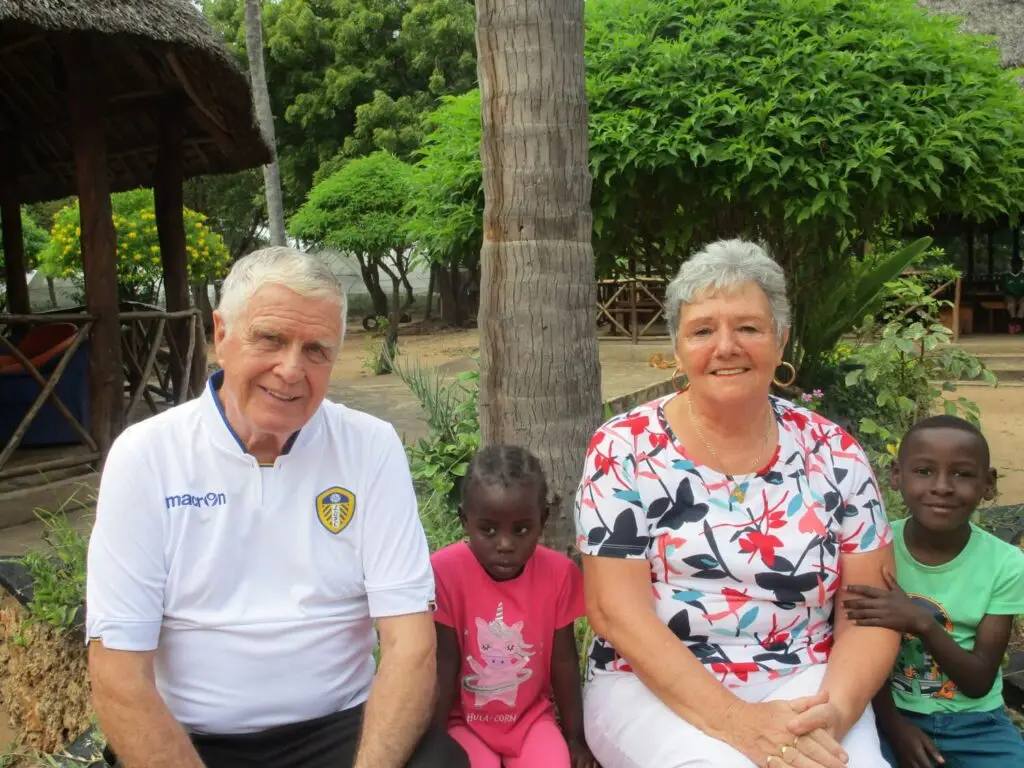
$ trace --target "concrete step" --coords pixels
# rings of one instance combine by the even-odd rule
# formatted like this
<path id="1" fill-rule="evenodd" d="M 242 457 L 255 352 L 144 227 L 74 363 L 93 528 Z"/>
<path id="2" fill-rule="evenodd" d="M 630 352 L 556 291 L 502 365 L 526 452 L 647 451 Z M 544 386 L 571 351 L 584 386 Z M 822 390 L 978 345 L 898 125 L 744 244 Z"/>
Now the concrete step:
<path id="1" fill-rule="evenodd" d="M 99 472 L 87 471 L 81 474 L 54 479 L 47 477 L 45 482 L 36 476 L 36 483 L 29 486 L 18 486 L 12 487 L 5 483 L 4 488 L 0 493 L 0 530 L 35 520 L 37 511 L 55 511 L 62 510 L 68 512 L 75 510 L 93 508 L 99 485 Z"/>

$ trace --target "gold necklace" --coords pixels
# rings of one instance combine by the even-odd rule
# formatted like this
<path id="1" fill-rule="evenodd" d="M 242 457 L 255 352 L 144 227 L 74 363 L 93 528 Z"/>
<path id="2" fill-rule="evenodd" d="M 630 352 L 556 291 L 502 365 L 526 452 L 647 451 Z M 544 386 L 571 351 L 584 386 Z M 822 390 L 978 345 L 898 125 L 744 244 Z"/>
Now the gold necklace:
<path id="1" fill-rule="evenodd" d="M 724 467 L 724 463 L 718 453 L 704 434 L 692 406 L 692 398 L 688 396 L 687 402 L 689 417 L 699 437 L 709 452 L 720 465 Z M 761 460 L 768 446 L 771 433 L 773 410 L 770 405 L 769 410 L 767 427 L 763 446 L 754 463 L 754 468 L 751 472 L 756 472 L 762 468 Z M 734 500 L 738 503 L 742 503 L 745 498 L 745 490 L 738 485 L 729 472 L 723 472 L 728 480 L 734 485 L 730 495 L 730 507 Z"/>

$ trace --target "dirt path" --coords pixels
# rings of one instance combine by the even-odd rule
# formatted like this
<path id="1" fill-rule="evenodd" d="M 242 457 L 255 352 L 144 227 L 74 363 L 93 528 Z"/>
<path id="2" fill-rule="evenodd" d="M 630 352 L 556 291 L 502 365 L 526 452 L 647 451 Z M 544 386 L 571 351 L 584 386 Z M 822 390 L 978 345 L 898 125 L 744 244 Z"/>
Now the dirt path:
<path id="1" fill-rule="evenodd" d="M 982 426 L 989 443 L 993 462 L 999 472 L 998 491 L 998 503 L 1002 505 L 1024 503 L 1024 451 L 1021 446 L 1024 441 L 1024 386 L 1013 383 L 1002 383 L 996 388 L 981 386 L 960 386 L 959 393 L 978 404 L 981 412 Z"/>

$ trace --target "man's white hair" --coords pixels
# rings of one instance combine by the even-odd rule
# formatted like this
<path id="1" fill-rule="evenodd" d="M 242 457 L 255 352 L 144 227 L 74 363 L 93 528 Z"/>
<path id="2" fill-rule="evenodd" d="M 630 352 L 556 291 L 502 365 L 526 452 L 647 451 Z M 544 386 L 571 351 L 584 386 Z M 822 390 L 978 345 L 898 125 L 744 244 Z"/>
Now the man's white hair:
<path id="1" fill-rule="evenodd" d="M 218 310 L 229 333 L 232 325 L 244 312 L 246 304 L 262 287 L 272 284 L 280 285 L 304 297 L 333 299 L 338 301 L 341 314 L 341 333 L 339 339 L 339 347 L 345 333 L 347 305 L 345 292 L 341 283 L 327 265 L 316 257 L 290 247 L 274 246 L 252 252 L 236 262 L 223 282 Z"/>

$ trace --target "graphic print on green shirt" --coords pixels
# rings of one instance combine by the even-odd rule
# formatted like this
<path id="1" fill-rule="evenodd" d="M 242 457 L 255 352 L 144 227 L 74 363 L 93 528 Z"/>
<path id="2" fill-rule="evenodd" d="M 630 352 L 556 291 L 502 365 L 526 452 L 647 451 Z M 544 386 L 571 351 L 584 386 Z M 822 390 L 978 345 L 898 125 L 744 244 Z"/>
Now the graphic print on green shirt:
<path id="1" fill-rule="evenodd" d="M 914 602 L 929 609 L 937 621 L 962 649 L 973 650 L 978 625 L 986 615 L 1014 615 L 1024 613 L 1024 552 L 972 524 L 969 542 L 958 556 L 942 566 L 926 566 L 916 561 L 907 549 L 904 539 L 905 519 L 892 523 L 898 583 Z M 901 709 L 925 714 L 940 712 L 988 712 L 1002 707 L 1002 679 L 998 674 L 992 688 L 984 697 L 973 699 L 962 694 L 953 681 L 946 677 L 921 640 L 914 636 L 904 635 L 891 677 L 892 696 L 896 705 Z"/>

